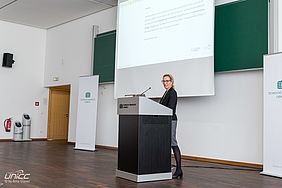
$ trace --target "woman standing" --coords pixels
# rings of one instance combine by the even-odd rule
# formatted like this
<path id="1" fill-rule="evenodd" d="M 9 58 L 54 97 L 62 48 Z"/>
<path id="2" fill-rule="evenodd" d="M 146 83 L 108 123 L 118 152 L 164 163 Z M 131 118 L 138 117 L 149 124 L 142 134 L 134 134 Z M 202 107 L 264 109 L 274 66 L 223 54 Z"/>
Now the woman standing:
<path id="1" fill-rule="evenodd" d="M 174 155 L 176 163 L 176 169 L 172 177 L 174 178 L 178 178 L 178 177 L 182 178 L 183 174 L 181 167 L 181 155 L 180 150 L 177 143 L 176 136 L 177 118 L 176 113 L 177 97 L 177 93 L 174 88 L 174 80 L 173 76 L 169 74 L 164 74 L 163 77 L 162 84 L 163 82 L 164 87 L 166 90 L 163 96 L 160 101 L 161 104 L 173 110 L 172 122 L 171 127 L 171 145 Z"/>

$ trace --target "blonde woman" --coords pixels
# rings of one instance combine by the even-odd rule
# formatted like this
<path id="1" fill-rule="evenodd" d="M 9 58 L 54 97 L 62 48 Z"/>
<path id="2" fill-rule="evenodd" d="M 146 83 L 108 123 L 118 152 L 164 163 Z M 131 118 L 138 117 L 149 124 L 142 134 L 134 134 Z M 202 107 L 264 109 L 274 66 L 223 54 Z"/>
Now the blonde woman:
<path id="1" fill-rule="evenodd" d="M 166 90 L 160 101 L 161 104 L 173 110 L 172 122 L 171 127 L 171 146 L 175 157 L 176 165 L 176 169 L 173 175 L 173 178 L 182 178 L 183 174 L 181 167 L 181 153 L 177 143 L 176 136 L 177 118 L 176 114 L 177 96 L 177 92 L 175 91 L 174 84 L 174 80 L 173 76 L 169 74 L 164 74 L 163 77 L 162 82 L 165 89 Z"/>

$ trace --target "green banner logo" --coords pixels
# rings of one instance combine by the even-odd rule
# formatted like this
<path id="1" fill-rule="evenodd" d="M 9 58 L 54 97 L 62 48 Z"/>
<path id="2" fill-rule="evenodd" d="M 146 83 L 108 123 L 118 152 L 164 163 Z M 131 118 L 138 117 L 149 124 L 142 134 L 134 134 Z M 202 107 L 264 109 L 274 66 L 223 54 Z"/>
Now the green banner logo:
<path id="1" fill-rule="evenodd" d="M 277 84 L 277 89 L 282 89 L 282 80 L 280 81 L 278 81 Z"/>
<path id="2" fill-rule="evenodd" d="M 85 98 L 90 98 L 91 97 L 91 93 L 90 92 L 86 92 L 85 94 Z"/>

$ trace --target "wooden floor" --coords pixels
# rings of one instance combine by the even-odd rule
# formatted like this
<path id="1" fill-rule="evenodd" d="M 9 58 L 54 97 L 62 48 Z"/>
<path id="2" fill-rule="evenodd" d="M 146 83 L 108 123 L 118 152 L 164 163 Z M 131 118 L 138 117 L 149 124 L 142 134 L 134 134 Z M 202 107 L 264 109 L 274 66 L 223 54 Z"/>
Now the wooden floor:
<path id="1" fill-rule="evenodd" d="M 259 175 L 259 170 L 212 163 L 203 162 L 188 160 L 183 160 L 183 165 L 191 167 L 184 167 L 184 178 L 181 180 L 174 180 L 142 183 L 136 184 L 136 183 L 115 177 L 115 172 L 117 165 L 117 151 L 113 150 L 99 149 L 94 152 L 90 152 L 77 150 L 73 150 L 73 145 L 67 144 L 61 141 L 36 141 L 23 143 L 15 142 L 0 142 L 0 187 L 31 187 L 56 188 L 73 187 L 78 188 L 95 187 L 142 188 L 174 188 L 178 187 L 193 188 L 228 188 L 233 187 L 240 188 L 244 187 L 249 188 L 282 188 L 282 179 L 266 176 Z M 18 170 L 24 170 L 24 173 L 30 173 L 30 182 L 24 183 L 4 183 L 4 177 L 7 172 L 13 172 Z M 256 171 L 242 170 L 219 169 L 221 168 L 235 168 L 255 170 Z M 198 168 L 194 166 L 213 167 L 215 168 Z"/>

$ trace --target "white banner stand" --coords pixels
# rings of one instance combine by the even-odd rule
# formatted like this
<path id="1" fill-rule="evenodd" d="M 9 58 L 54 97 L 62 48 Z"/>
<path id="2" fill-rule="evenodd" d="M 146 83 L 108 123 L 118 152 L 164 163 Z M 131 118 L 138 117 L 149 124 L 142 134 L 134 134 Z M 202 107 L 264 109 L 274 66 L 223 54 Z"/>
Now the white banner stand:
<path id="1" fill-rule="evenodd" d="M 76 136 L 75 149 L 94 151 L 95 151 L 96 128 L 97 115 L 98 95 L 99 76 L 82 76 L 79 80 L 79 89 L 78 102 L 77 117 Z"/>
<path id="2" fill-rule="evenodd" d="M 281 120 L 282 114 L 282 53 L 276 53 L 278 54 L 265 55 L 264 58 L 264 123 L 263 148 L 263 172 L 260 174 L 281 177 L 282 177 L 282 118 Z"/>

